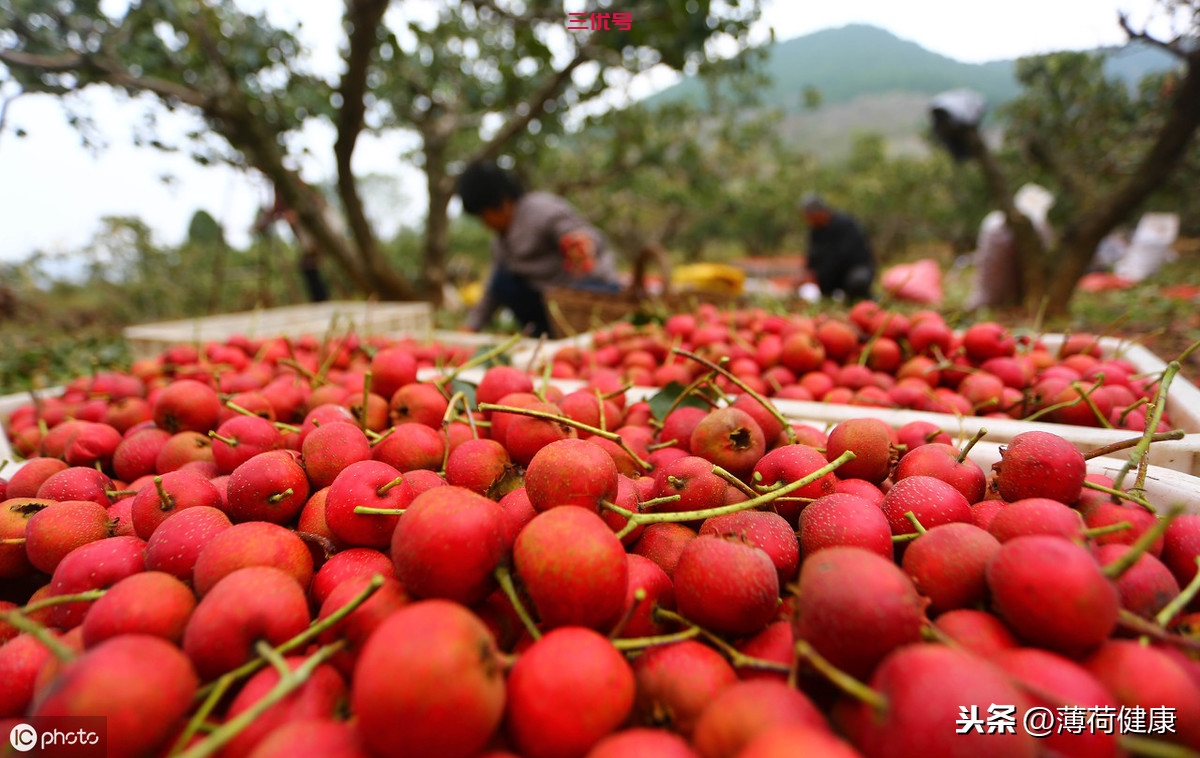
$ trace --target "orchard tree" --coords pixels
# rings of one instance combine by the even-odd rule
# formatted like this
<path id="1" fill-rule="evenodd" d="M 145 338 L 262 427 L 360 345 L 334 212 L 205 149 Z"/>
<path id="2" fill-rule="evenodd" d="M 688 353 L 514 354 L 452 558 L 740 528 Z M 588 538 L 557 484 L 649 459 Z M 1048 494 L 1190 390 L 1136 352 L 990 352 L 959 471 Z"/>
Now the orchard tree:
<path id="1" fill-rule="evenodd" d="M 1117 226 L 1128 221 L 1189 157 L 1200 122 L 1200 0 L 1159 0 L 1168 17 L 1184 29 L 1166 39 L 1135 28 L 1124 13 L 1119 22 L 1131 40 L 1167 51 L 1181 63 L 1178 71 L 1155 79 L 1133 94 L 1124 83 L 1104 78 L 1102 57 L 1081 53 L 1061 53 L 1019 60 L 1017 75 L 1025 90 L 1021 97 L 1006 108 L 1006 140 L 1025 166 L 1032 166 L 1037 178 L 1056 189 L 1056 216 L 1063 218 L 1055 245 L 1047 250 L 1028 219 L 1017 211 L 1012 202 L 1014 166 L 988 149 L 973 128 L 962 135 L 980 165 L 991 203 L 1004 211 L 1015 238 L 1021 285 L 1017 304 L 1032 312 L 1044 306 L 1048 315 L 1062 316 L 1100 241 Z"/>
<path id="2" fill-rule="evenodd" d="M 186 146 L 201 163 L 221 162 L 261 172 L 359 290 L 391 299 L 415 299 L 417 289 L 389 263 L 367 216 L 351 164 L 362 134 L 414 129 L 420 139 L 419 159 L 428 177 L 429 207 L 423 269 L 435 298 L 441 291 L 447 243 L 447 211 L 456 171 L 468 161 L 516 151 L 519 144 L 563 129 L 572 107 L 592 101 L 630 75 L 660 64 L 692 72 L 717 63 L 719 46 L 749 47 L 748 27 L 760 17 L 759 0 L 678 0 L 604 3 L 588 1 L 582 14 L 564 14 L 560 3 L 543 0 L 455 0 L 438 4 L 396 0 L 345 0 L 342 71 L 332 80 L 312 71 L 296 32 L 273 25 L 264 13 L 248 13 L 232 0 L 133 0 L 116 16 L 100 0 L 0 0 L 0 57 L 9 100 L 16 93 L 43 93 L 62 97 L 69 108 L 76 103 L 70 96 L 94 85 L 107 86 L 171 110 L 183 110 L 198 118 Z M 334 151 L 338 196 L 350 233 L 343 236 L 324 216 L 319 192 L 300 176 L 299 131 L 314 118 L 331 124 L 337 130 Z M 151 133 L 144 140 L 157 148 L 180 149 L 161 134 Z M 72 123 L 87 130 L 87 113 L 71 113 Z"/>

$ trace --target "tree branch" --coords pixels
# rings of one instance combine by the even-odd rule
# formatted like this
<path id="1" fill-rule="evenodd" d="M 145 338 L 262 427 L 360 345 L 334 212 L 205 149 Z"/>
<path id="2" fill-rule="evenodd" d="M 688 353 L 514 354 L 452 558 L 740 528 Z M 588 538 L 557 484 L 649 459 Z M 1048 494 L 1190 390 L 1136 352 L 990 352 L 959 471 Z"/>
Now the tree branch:
<path id="1" fill-rule="evenodd" d="M 1136 40 L 1146 43 L 1163 50 L 1182 60 L 1187 60 L 1190 55 L 1181 44 L 1181 38 L 1178 37 L 1169 41 L 1159 39 L 1149 34 L 1145 30 L 1137 31 L 1130 26 L 1128 13 L 1121 11 L 1118 15 L 1118 22 L 1122 29 L 1131 40 Z"/>
<path id="2" fill-rule="evenodd" d="M 564 68 L 548 79 L 541 89 L 536 92 L 522 104 L 527 105 L 525 115 L 519 115 L 514 108 L 514 114 L 487 143 L 483 145 L 471 156 L 470 161 L 494 158 L 509 141 L 525 129 L 533 119 L 545 112 L 546 103 L 557 95 L 569 80 L 575 69 L 592 58 L 591 51 L 586 47 L 581 47 L 573 58 Z"/>

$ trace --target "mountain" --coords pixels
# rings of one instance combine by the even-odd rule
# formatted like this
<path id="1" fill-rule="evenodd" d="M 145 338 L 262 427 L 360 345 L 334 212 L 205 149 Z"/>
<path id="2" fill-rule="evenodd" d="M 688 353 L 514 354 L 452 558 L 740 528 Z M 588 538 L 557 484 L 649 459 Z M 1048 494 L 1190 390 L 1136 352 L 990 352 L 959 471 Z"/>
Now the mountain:
<path id="1" fill-rule="evenodd" d="M 929 148 L 922 137 L 927 125 L 926 109 L 930 95 L 964 86 L 982 93 L 992 109 L 1020 94 L 1013 59 L 978 64 L 964 63 L 930 51 L 876 26 L 853 24 L 773 43 L 763 68 L 771 83 L 757 94 L 762 107 L 781 109 L 785 116 L 781 130 L 794 144 L 825 156 L 843 156 L 856 132 L 875 131 L 884 134 L 893 153 L 923 153 Z M 1173 66 L 1173 59 L 1162 50 L 1143 45 L 1108 50 L 1108 73 L 1134 85 L 1146 74 Z M 647 99 L 649 106 L 688 100 L 701 103 L 705 92 L 699 79 L 693 76 Z M 818 108 L 806 107 L 806 90 L 820 93 Z"/>

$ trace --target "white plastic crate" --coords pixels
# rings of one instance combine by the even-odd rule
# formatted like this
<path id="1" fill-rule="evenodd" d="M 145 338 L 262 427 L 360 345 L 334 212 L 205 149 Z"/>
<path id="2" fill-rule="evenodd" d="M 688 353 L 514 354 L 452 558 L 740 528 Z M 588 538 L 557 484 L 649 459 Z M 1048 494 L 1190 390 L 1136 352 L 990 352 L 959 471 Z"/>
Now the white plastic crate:
<path id="1" fill-rule="evenodd" d="M 283 336 L 294 337 L 310 334 L 320 338 L 335 329 L 343 330 L 351 323 L 360 335 L 401 332 L 413 335 L 423 335 L 431 332 L 433 327 L 433 312 L 430 303 L 408 303 L 357 301 L 332 301 L 320 303 L 271 308 L 191 319 L 145 324 L 127 327 L 124 334 L 134 358 L 153 357 L 172 345 L 222 341 L 235 334 L 242 334 L 253 339 Z"/>

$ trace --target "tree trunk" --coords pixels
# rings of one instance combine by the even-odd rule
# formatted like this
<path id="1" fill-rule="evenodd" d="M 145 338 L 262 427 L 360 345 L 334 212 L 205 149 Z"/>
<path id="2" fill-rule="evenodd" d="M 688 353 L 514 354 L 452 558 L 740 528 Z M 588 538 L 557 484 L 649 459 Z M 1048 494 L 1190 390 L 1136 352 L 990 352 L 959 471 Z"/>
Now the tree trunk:
<path id="1" fill-rule="evenodd" d="M 442 302 L 447 276 L 446 272 L 449 244 L 449 225 L 448 206 L 454 194 L 454 184 L 448 173 L 445 146 L 434 134 L 425 134 L 424 139 L 424 169 L 426 174 L 429 203 L 426 224 L 422 265 L 422 277 L 429 290 L 428 295 L 430 300 L 439 306 Z"/>

